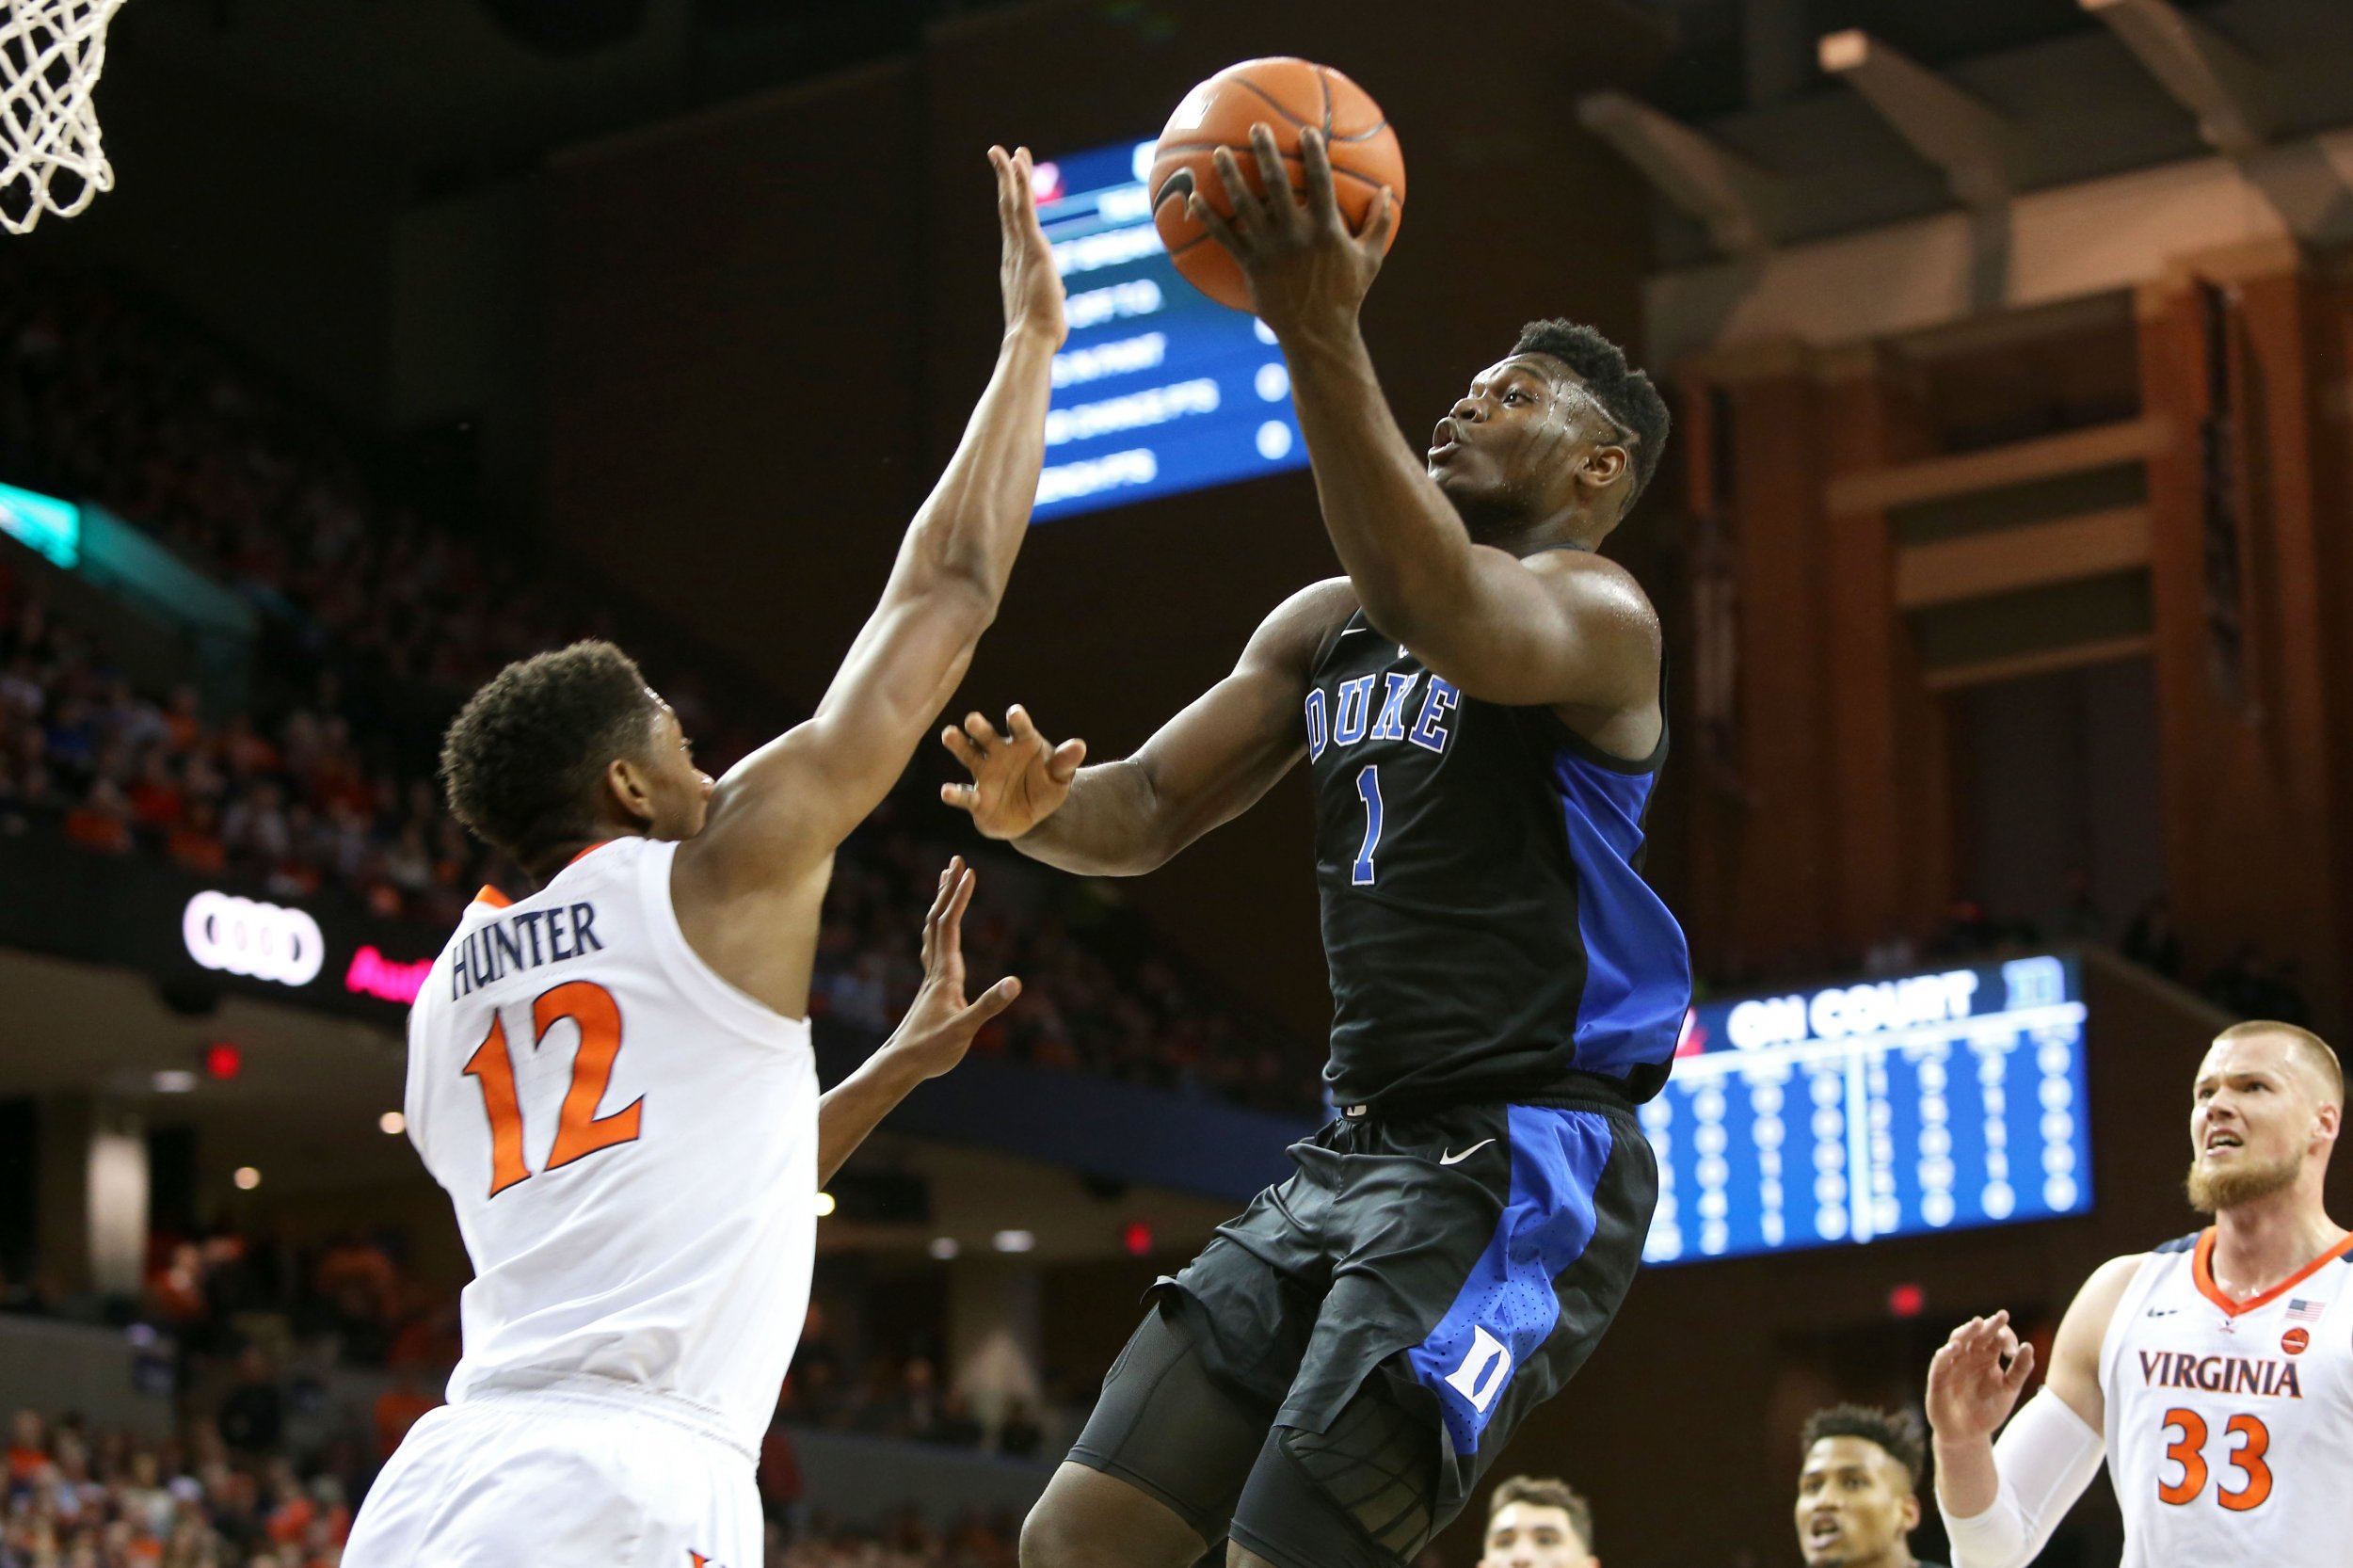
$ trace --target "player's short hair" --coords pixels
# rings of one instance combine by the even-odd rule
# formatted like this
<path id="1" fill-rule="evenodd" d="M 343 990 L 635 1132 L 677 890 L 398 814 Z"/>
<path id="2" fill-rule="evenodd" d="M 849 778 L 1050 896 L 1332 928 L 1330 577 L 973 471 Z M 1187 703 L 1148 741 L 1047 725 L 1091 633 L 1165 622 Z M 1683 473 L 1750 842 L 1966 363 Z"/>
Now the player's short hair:
<path id="1" fill-rule="evenodd" d="M 1810 1452 L 1815 1445 L 1825 1438 L 1853 1436 L 1873 1443 L 1903 1469 L 1913 1489 L 1916 1492 L 1925 1469 L 1927 1443 L 1919 1419 L 1911 1411 L 1894 1411 L 1856 1404 L 1841 1404 L 1819 1410 L 1808 1418 L 1801 1435 L 1801 1455 Z"/>
<path id="2" fill-rule="evenodd" d="M 1630 367 L 1622 348 L 1591 327 L 1556 318 L 1527 323 L 1513 350 L 1513 355 L 1539 353 L 1560 360 L 1577 375 L 1597 402 L 1626 436 L 1635 478 L 1621 512 L 1630 508 L 1651 482 L 1663 456 L 1673 420 L 1667 404 L 1645 372 Z"/>
<path id="3" fill-rule="evenodd" d="M 451 810 L 472 832 L 520 861 L 593 829 L 596 792 L 614 759 L 647 760 L 651 751 L 653 700 L 634 662 L 609 642 L 588 640 L 509 664 L 471 696 L 446 732 L 439 765 Z"/>
<path id="4" fill-rule="evenodd" d="M 2319 1075 L 2336 1103 L 2343 1104 L 2345 1097 L 2345 1076 L 2340 1060 L 2333 1048 L 2316 1034 L 2299 1026 L 2276 1020 L 2249 1020 L 2228 1027 L 2215 1037 L 2215 1044 L 2267 1035 L 2286 1037 Z"/>
<path id="5" fill-rule="evenodd" d="M 1490 1523 L 1502 1509 L 1515 1503 L 1561 1509 L 1567 1513 L 1578 1538 L 1590 1554 L 1595 1549 L 1591 1505 L 1586 1498 L 1560 1479 L 1522 1475 L 1512 1477 L 1497 1484 L 1489 1497 L 1487 1516 Z"/>

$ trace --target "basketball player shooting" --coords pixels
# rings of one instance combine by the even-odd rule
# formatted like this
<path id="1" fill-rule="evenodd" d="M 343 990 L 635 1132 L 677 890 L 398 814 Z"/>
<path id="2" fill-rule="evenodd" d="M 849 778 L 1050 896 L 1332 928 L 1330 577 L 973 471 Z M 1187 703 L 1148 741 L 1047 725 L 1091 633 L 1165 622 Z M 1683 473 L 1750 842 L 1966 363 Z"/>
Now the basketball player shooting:
<path id="1" fill-rule="evenodd" d="M 1093 1418 L 1024 1527 L 1024 1568 L 1186 1568 L 1223 1538 L 1233 1564 L 1359 1568 L 1408 1563 L 1456 1512 L 1521 1419 L 1580 1367 L 1611 1320 L 1635 1272 L 1656 1198 L 1656 1166 L 1633 1110 L 1664 1083 L 1690 990 L 1684 936 L 1638 872 L 1645 812 L 1666 748 L 1659 621 L 1631 576 L 1595 553 L 1657 469 L 1669 417 L 1652 384 L 1592 328 L 1540 322 L 1473 381 L 1417 456 L 1391 417 L 1356 324 L 1393 216 L 1385 203 L 1353 234 L 1338 216 L 1322 138 L 1304 133 L 1305 193 L 1294 196 L 1263 125 L 1253 136 L 1269 199 L 1252 196 L 1230 152 L 1217 154 L 1237 216 L 1194 211 L 1237 259 L 1287 357 L 1327 528 L 1349 575 L 1307 587 L 1268 616 L 1228 675 L 1122 762 L 1081 768 L 1082 743 L 1049 744 L 1017 707 L 1003 735 L 977 712 L 941 738 L 973 776 L 944 797 L 1032 857 L 1086 875 L 1141 874 L 1250 806 L 1304 758 L 1315 776 L 1317 874 L 1336 1016 L 1325 1080 L 1341 1114 L 1290 1154 L 1298 1174 L 1262 1194 L 1163 1290 L 1111 1375 Z"/>
<path id="2" fill-rule="evenodd" d="M 811 717 L 712 781 L 696 768 L 678 719 L 616 648 L 590 642 L 511 664 L 471 699 L 449 730 L 441 760 L 453 811 L 536 879 L 539 890 L 516 901 L 485 888 L 431 970 L 409 1019 L 408 1134 L 452 1201 L 476 1276 L 463 1293 L 464 1354 L 443 1407 L 417 1424 L 367 1497 L 344 1559 L 346 1568 L 590 1563 L 674 1568 L 758 1568 L 763 1546 L 753 1469 L 809 1294 L 817 1187 L 915 1082 L 952 1067 L 979 1026 L 1018 995 L 1011 978 L 967 1003 L 958 933 L 973 873 L 952 863 L 924 929 L 924 986 L 894 1038 L 820 1102 L 806 1013 L 822 904 L 836 847 L 890 790 L 959 680 L 998 608 L 1040 479 L 1050 361 L 1064 336 L 1063 291 L 1033 210 L 1029 154 L 995 150 L 1005 334 L 993 376 L 943 476 L 909 528 L 881 599 Z"/>
<path id="3" fill-rule="evenodd" d="M 2260 1020 L 2229 1028 L 2213 1042 L 2194 1082 L 2188 1196 L 2215 1224 L 2151 1253 L 2114 1258 L 2092 1274 L 2062 1319 L 2046 1384 L 1993 1440 L 2035 1366 L 2033 1346 L 2020 1343 L 2004 1312 L 1961 1324 L 1932 1360 L 1926 1397 L 1936 1455 L 1938 1495 L 1957 1568 L 2017 1568 L 2034 1559 L 2105 1459 L 2125 1523 L 2123 1568 L 2258 1562 L 2269 1568 L 2346 1568 L 2353 1547 L 2342 1527 L 2345 1478 L 2353 1472 L 2352 1237 L 2325 1212 L 2322 1182 L 2341 1127 L 2345 1081 L 2334 1051 L 2302 1028 Z"/>

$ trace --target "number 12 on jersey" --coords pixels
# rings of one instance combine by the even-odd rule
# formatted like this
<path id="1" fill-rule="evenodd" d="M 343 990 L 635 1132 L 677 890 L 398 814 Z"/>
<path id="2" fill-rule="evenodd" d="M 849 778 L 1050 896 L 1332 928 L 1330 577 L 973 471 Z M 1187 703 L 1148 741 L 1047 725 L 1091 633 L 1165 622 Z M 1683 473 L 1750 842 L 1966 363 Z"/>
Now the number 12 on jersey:
<path id="1" fill-rule="evenodd" d="M 552 1170 L 611 1146 L 638 1140 L 644 1096 L 607 1115 L 597 1115 L 621 1047 L 621 1019 L 617 1002 L 602 984 L 577 980 L 543 992 L 533 1003 L 534 1049 L 539 1048 L 555 1023 L 568 1018 L 579 1026 L 580 1037 L 568 1088 L 559 1111 L 556 1134 L 544 1170 Z M 491 1197 L 533 1176 L 525 1155 L 523 1119 L 516 1073 L 503 1019 L 494 1013 L 490 1029 L 462 1070 L 478 1080 L 489 1123 L 492 1153 Z"/>

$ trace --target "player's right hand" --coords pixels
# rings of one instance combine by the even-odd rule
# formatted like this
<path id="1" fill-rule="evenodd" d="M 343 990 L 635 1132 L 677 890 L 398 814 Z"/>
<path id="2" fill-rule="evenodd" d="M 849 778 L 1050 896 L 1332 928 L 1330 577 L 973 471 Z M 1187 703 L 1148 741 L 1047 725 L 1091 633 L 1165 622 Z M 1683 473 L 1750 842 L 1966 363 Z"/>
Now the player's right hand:
<path id="1" fill-rule="evenodd" d="M 1033 329 L 1046 336 L 1057 349 L 1065 339 L 1064 292 L 1038 218 L 1032 181 L 1032 162 L 1027 147 L 1008 154 L 1002 147 L 991 147 L 988 155 L 997 176 L 1001 241 L 1000 280 L 1006 334 Z"/>
<path id="2" fill-rule="evenodd" d="M 1929 1420 L 1938 1437 L 1946 1441 L 1991 1437 L 2009 1416 L 2036 1364 L 2034 1347 L 2017 1338 L 2006 1310 L 1986 1318 L 1974 1318 L 1955 1329 L 1931 1360 L 1925 1404 Z"/>
<path id="3" fill-rule="evenodd" d="M 978 711 L 968 714 L 961 727 L 947 726 L 940 734 L 941 743 L 971 772 L 972 783 L 942 785 L 941 797 L 945 803 L 968 813 L 983 835 L 1004 840 L 1023 836 L 1063 805 L 1085 756 L 1086 743 L 1075 737 L 1055 746 L 1040 734 L 1023 707 L 1016 705 L 1007 711 L 1008 734 L 1000 734 Z"/>

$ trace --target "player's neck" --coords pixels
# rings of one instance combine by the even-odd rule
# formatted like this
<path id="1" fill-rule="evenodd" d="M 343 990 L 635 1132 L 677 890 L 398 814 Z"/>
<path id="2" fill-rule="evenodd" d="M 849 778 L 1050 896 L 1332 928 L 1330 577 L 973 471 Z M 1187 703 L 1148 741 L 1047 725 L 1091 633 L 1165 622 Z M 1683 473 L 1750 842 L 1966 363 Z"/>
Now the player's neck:
<path id="1" fill-rule="evenodd" d="M 535 890 L 544 887 L 557 874 L 590 849 L 617 838 L 646 835 L 642 824 L 618 825 L 604 824 L 590 835 L 570 837 L 559 841 L 520 868 L 531 880 Z"/>
<path id="2" fill-rule="evenodd" d="M 2216 1217 L 2217 1237 L 2210 1266 L 2218 1285 L 2239 1301 L 2258 1295 L 2289 1278 L 2343 1240 L 2346 1232 L 2327 1215 L 2316 1184 L 2300 1180 L 2289 1189 L 2222 1210 Z"/>

